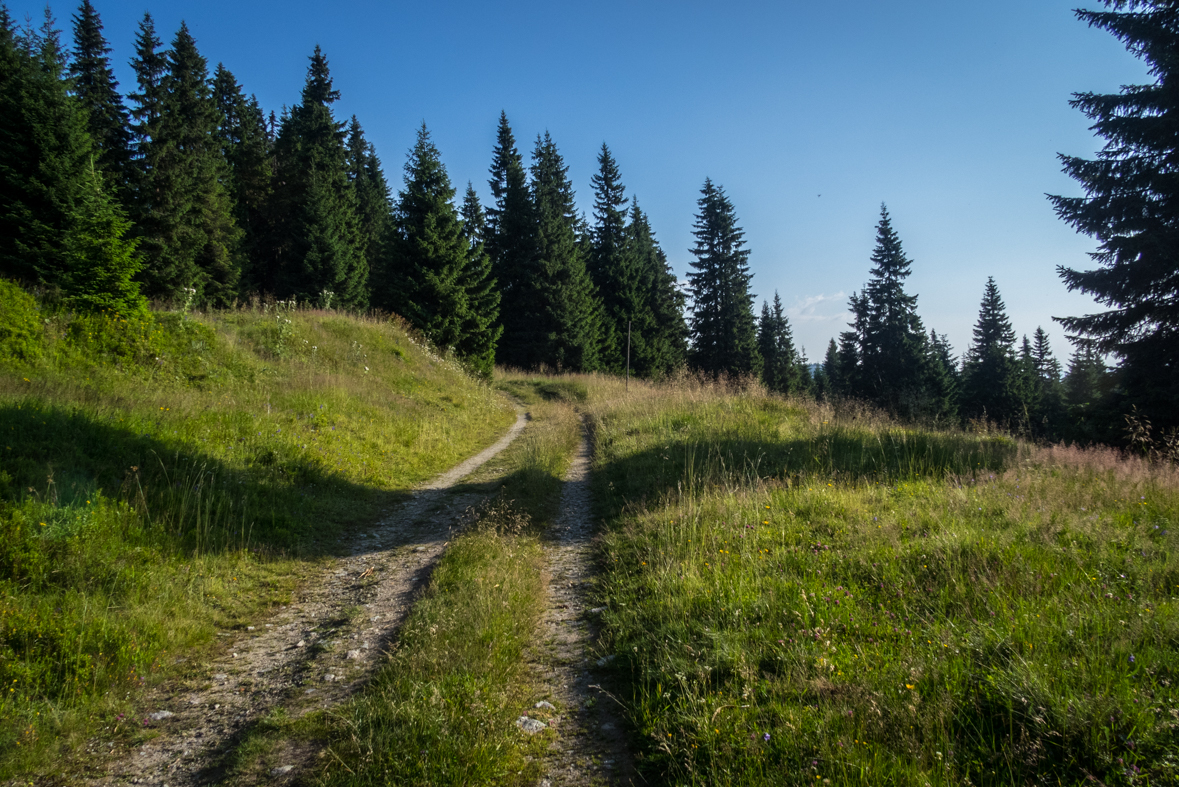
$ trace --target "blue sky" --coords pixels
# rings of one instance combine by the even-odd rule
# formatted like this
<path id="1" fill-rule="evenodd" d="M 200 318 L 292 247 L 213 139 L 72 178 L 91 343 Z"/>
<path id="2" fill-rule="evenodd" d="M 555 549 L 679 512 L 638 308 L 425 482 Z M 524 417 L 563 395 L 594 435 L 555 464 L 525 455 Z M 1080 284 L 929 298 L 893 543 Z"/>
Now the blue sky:
<path id="1" fill-rule="evenodd" d="M 149 9 L 166 44 L 184 19 L 211 67 L 222 61 L 267 110 L 297 102 L 313 46 L 322 45 L 343 98 L 336 106 L 339 119 L 357 114 L 395 189 L 418 124 L 427 122 L 456 187 L 472 181 L 486 203 L 487 174 L 499 111 L 505 109 L 524 153 L 547 128 L 567 161 L 582 210 L 592 210 L 591 178 L 601 143 L 610 145 L 630 195 L 637 196 L 679 276 L 688 272 L 696 200 L 706 175 L 726 189 L 746 233 L 758 302 L 780 292 L 799 340 L 814 361 L 846 323 L 846 298 L 867 280 L 880 204 L 885 202 L 914 268 L 909 283 L 926 326 L 948 334 L 958 354 L 968 346 L 986 278 L 994 275 L 1018 334 L 1046 328 L 1062 361 L 1069 349 L 1052 317 L 1094 311 L 1098 305 L 1060 285 L 1056 266 L 1088 267 L 1094 243 L 1056 218 L 1044 193 L 1079 194 L 1076 184 L 1061 174 L 1056 153 L 1090 156 L 1101 146 L 1084 117 L 1066 104 L 1074 91 L 1114 92 L 1120 85 L 1147 81 L 1146 69 L 1109 35 L 1085 26 L 1071 14 L 1077 0 L 994 0 L 986 4 L 924 0 L 846 0 L 842 3 L 762 2 L 352 2 L 333 9 L 320 2 L 160 2 L 96 0 L 124 93 L 134 87 L 129 62 L 136 25 Z M 41 16 L 42 3 L 8 0 L 13 17 Z M 77 6 L 57 2 L 51 7 L 65 30 Z"/>

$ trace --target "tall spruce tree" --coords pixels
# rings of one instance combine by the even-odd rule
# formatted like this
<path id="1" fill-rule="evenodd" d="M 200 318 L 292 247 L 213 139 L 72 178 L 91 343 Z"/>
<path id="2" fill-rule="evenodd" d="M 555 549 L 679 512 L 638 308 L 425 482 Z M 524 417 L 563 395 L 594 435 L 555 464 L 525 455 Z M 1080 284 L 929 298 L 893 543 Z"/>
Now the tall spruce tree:
<path id="1" fill-rule="evenodd" d="M 1062 266 L 1057 269 L 1069 290 L 1083 292 L 1095 298 L 1107 310 L 1083 316 L 1058 318 L 1068 332 L 1095 340 L 1097 351 L 1120 358 L 1114 408 L 1121 414 L 1135 406 L 1158 427 L 1179 427 L 1179 203 L 1174 197 L 1175 161 L 1179 151 L 1179 138 L 1171 131 L 1179 117 L 1179 57 L 1179 27 L 1173 0 L 1102 0 L 1107 11 L 1077 10 L 1077 17 L 1090 26 L 1107 30 L 1147 65 L 1153 83 L 1123 87 L 1118 94 L 1075 93 L 1071 105 L 1093 121 L 1093 129 L 1107 141 L 1095 161 L 1061 154 L 1064 172 L 1079 182 L 1086 195 L 1078 197 L 1051 196 L 1057 214 L 1080 232 L 1099 240 L 1098 250 L 1091 255 L 1098 267 L 1085 271 Z"/>
<path id="2" fill-rule="evenodd" d="M 392 217 L 393 209 L 390 191 L 374 147 L 365 139 L 363 131 L 356 116 L 352 116 L 348 127 L 346 143 L 346 173 L 354 191 L 361 238 L 370 275 L 379 270 L 386 253 L 392 227 Z"/>
<path id="3" fill-rule="evenodd" d="M 686 362 L 688 329 L 684 316 L 686 299 L 668 262 L 666 255 L 656 240 L 646 214 L 640 209 L 636 200 L 632 199 L 627 234 L 631 257 L 637 266 L 642 287 L 643 304 L 636 317 L 636 324 L 632 332 L 632 371 L 639 376 L 656 376 L 663 375 L 683 366 Z"/>
<path id="4" fill-rule="evenodd" d="M 0 129 L 0 255 L 0 276 L 61 289 L 71 268 L 62 242 L 69 232 L 86 197 L 94 150 L 88 133 L 86 113 L 76 98 L 68 94 L 60 36 L 48 11 L 41 30 L 15 31 L 5 9 L 0 17 Z"/>
<path id="5" fill-rule="evenodd" d="M 312 55 L 300 103 L 284 115 L 275 143 L 275 175 L 273 195 L 268 208 L 268 255 L 259 271 L 260 288 L 281 297 L 294 297 L 305 301 L 320 302 L 330 295 L 333 303 L 348 309 L 363 309 L 369 305 L 369 271 L 354 189 L 348 179 L 343 124 L 336 122 L 330 107 L 340 96 L 333 86 L 326 57 L 318 45 Z"/>
<path id="6" fill-rule="evenodd" d="M 217 135 L 220 115 L 211 93 L 205 59 L 199 53 L 186 25 L 182 23 L 164 60 L 166 66 L 157 84 L 141 82 L 139 96 L 158 98 L 158 109 L 141 103 L 135 115 L 147 118 L 158 111 L 151 126 L 144 125 L 134 217 L 145 260 L 142 276 L 148 296 L 187 301 L 189 290 L 194 291 L 196 302 L 224 307 L 236 298 L 241 265 L 240 252 L 241 232 L 233 218 L 233 205 L 225 184 L 229 177 Z M 154 72 L 147 61 L 136 66 L 137 74 Z"/>
<path id="7" fill-rule="evenodd" d="M 472 185 L 468 182 L 461 211 L 463 233 L 468 245 L 467 259 L 460 282 L 466 294 L 468 306 L 461 337 L 456 349 L 474 372 L 487 379 L 491 377 L 495 362 L 496 347 L 503 328 L 498 323 L 500 304 L 500 294 L 494 277 L 490 258 L 485 250 L 486 222 L 482 206 Z"/>
<path id="8" fill-rule="evenodd" d="M 1014 351 L 1015 334 L 993 277 L 988 277 L 980 307 L 979 316 L 973 331 L 973 342 L 964 364 L 962 405 L 965 417 L 982 418 L 1004 425 L 1017 425 L 1023 420 L 1020 374 Z"/>
<path id="9" fill-rule="evenodd" d="M 131 136 L 129 115 L 118 89 L 108 56 L 111 51 L 102 33 L 103 27 L 99 16 L 90 0 L 83 0 L 73 18 L 74 48 L 70 72 L 73 92 L 87 113 L 87 129 L 98 153 L 96 165 L 106 174 L 106 183 L 126 200 L 130 197 L 131 179 Z"/>
<path id="10" fill-rule="evenodd" d="M 487 248 L 501 292 L 500 323 L 503 329 L 497 356 L 498 362 L 508 366 L 528 368 L 542 350 L 538 346 L 542 333 L 536 330 L 536 321 L 541 318 L 536 275 L 536 220 L 525 168 L 506 114 L 501 111 L 494 150 L 489 182 L 493 203 L 487 210 Z"/>
<path id="11" fill-rule="evenodd" d="M 217 64 L 212 83 L 212 94 L 219 111 L 218 139 L 222 156 L 229 168 L 230 177 L 227 185 L 233 202 L 233 216 L 242 233 L 242 291 L 257 291 L 256 272 L 264 255 L 262 247 L 266 237 L 266 209 L 271 195 L 273 172 L 271 142 L 263 113 L 255 96 L 246 97 L 233 74 L 221 64 Z"/>
<path id="12" fill-rule="evenodd" d="M 744 248 L 744 232 L 738 227 L 734 207 L 722 189 L 706 178 L 701 191 L 693 233 L 697 241 L 691 253 L 697 258 L 689 264 L 694 270 L 688 276 L 693 302 L 690 326 L 691 342 L 689 361 L 693 367 L 709 375 L 750 375 L 759 373 L 761 360 L 757 350 L 756 327 L 753 309 L 754 296 L 749 289 L 752 277 L 748 264 L 749 250 Z"/>
<path id="13" fill-rule="evenodd" d="M 644 280 L 644 271 L 633 253 L 633 244 L 628 243 L 626 199 L 617 164 L 604 142 L 597 158 L 598 170 L 591 179 L 594 196 L 593 224 L 590 230 L 591 248 L 587 268 L 603 302 L 603 366 L 611 371 L 620 372 L 625 362 L 625 345 L 628 322 L 639 321 L 641 330 L 638 335 L 640 343 L 649 332 L 649 316 L 644 303 L 644 290 L 651 284 Z M 645 348 L 641 348 L 639 354 L 645 357 Z"/>
<path id="14" fill-rule="evenodd" d="M 898 235 L 892 227 L 887 208 L 882 204 L 869 281 L 858 297 L 853 296 L 850 307 L 853 314 L 857 364 L 854 392 L 895 413 L 908 417 L 920 416 L 930 409 L 929 393 L 926 389 L 928 371 L 924 329 L 916 312 L 917 297 L 904 292 L 904 281 L 911 273 L 911 261 L 905 255 Z"/>
<path id="15" fill-rule="evenodd" d="M 399 193 L 395 214 L 396 230 L 392 246 L 392 263 L 399 285 L 395 309 L 436 345 L 444 349 L 455 349 L 463 337 L 463 329 L 469 306 L 462 279 L 468 260 L 470 245 L 464 231 L 463 224 L 453 203 L 455 192 L 424 122 L 404 167 L 404 187 Z"/>
<path id="16" fill-rule="evenodd" d="M 532 159 L 532 198 L 536 219 L 536 277 L 540 298 L 533 329 L 541 335 L 526 343 L 537 350 L 524 364 L 531 367 L 541 364 L 568 371 L 594 371 L 600 365 L 602 307 L 587 271 L 581 249 L 577 241 L 577 220 L 573 188 L 568 176 L 568 168 L 547 131 L 543 137 L 538 137 Z"/>

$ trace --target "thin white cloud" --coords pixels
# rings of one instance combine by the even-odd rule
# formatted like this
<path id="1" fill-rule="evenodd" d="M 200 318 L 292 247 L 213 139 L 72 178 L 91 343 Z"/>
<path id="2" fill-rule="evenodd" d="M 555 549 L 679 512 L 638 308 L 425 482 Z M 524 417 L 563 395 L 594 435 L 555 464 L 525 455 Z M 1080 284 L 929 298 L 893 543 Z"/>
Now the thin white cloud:
<path id="1" fill-rule="evenodd" d="M 796 299 L 795 303 L 786 309 L 787 316 L 793 323 L 847 321 L 848 313 L 846 305 L 847 297 L 845 292 L 841 291 L 833 294 L 826 294 L 810 295 Z"/>

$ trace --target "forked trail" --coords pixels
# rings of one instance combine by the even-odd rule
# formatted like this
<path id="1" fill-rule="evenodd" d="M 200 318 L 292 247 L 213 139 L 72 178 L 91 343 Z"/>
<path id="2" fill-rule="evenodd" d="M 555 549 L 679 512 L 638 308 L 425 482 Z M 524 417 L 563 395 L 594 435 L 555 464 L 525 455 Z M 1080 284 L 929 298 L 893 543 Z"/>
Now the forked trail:
<path id="1" fill-rule="evenodd" d="M 92 741 L 90 746 L 101 771 L 79 774 L 71 782 L 97 786 L 133 784 L 184 787 L 223 782 L 234 764 L 235 751 L 261 717 L 280 707 L 292 715 L 335 705 L 364 685 L 409 609 L 416 591 L 442 552 L 450 529 L 459 515 L 483 495 L 454 493 L 455 484 L 507 447 L 522 431 L 527 420 L 522 412 L 508 433 L 497 443 L 420 488 L 409 501 L 347 544 L 349 555 L 332 562 L 317 575 L 306 578 L 303 595 L 270 619 L 260 622 L 243 636 L 235 633 L 220 657 L 206 665 L 201 676 L 154 696 L 145 724 L 159 731 L 157 737 L 125 751 L 101 740 Z M 283 784 L 297 777 L 310 752 L 291 750 L 275 753 L 279 760 L 264 780 Z"/>
<path id="2" fill-rule="evenodd" d="M 548 607 L 533 658 L 541 688 L 548 690 L 558 713 L 544 733 L 553 737 L 544 759 L 541 787 L 556 787 L 611 784 L 631 785 L 637 778 L 627 746 L 618 706 L 600 677 L 607 660 L 595 658 L 592 648 L 595 637 L 597 611 L 589 608 L 589 581 L 592 571 L 594 525 L 591 513 L 590 474 L 590 444 L 584 437 L 567 472 L 562 492 L 560 514 L 553 528 L 551 541 L 546 547 L 550 582 Z"/>

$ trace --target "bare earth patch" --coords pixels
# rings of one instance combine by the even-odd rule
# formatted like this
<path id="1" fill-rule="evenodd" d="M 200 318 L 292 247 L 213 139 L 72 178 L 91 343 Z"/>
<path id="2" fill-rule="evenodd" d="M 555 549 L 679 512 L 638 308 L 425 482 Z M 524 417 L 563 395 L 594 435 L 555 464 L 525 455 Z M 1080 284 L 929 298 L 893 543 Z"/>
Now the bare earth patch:
<path id="1" fill-rule="evenodd" d="M 233 767 L 238 746 L 265 715 L 280 709 L 293 716 L 338 704 L 367 682 L 443 550 L 451 527 L 464 511 L 483 495 L 451 493 L 452 486 L 508 446 L 523 430 L 526 420 L 522 412 L 509 432 L 494 445 L 423 486 L 406 504 L 351 540 L 351 556 L 335 560 L 305 581 L 300 599 L 244 632 L 225 633 L 226 645 L 222 655 L 205 666 L 204 677 L 157 690 L 142 724 L 158 734 L 128 751 L 96 738 L 89 751 L 104 758 L 100 773 L 79 774 L 76 780 L 96 787 L 131 784 L 186 786 L 221 782 Z M 318 752 L 290 744 L 270 754 L 264 781 L 281 784 L 292 781 Z"/>
<path id="2" fill-rule="evenodd" d="M 542 787 L 555 787 L 569 785 L 632 784 L 636 778 L 616 702 L 600 678 L 600 665 L 591 648 L 596 636 L 595 613 L 588 607 L 589 579 L 592 573 L 592 541 L 594 534 L 589 483 L 590 447 L 583 438 L 568 471 L 561 497 L 561 512 L 552 530 L 552 541 L 545 546 L 549 561 L 549 604 L 532 658 L 540 689 L 548 691 L 551 708 L 542 706 L 529 715 L 548 724 L 545 734 L 553 738 L 544 756 Z"/>

